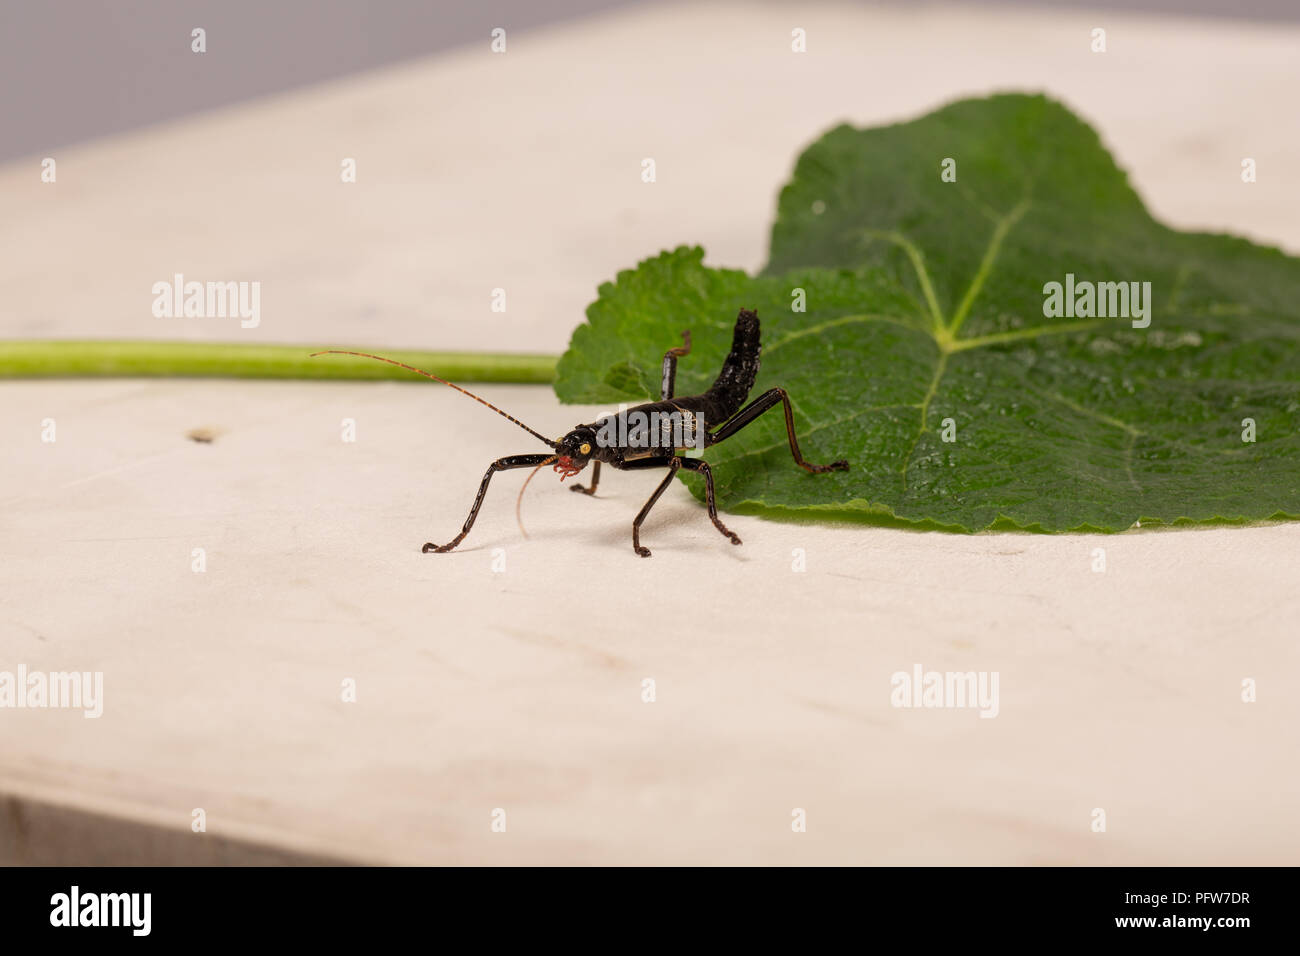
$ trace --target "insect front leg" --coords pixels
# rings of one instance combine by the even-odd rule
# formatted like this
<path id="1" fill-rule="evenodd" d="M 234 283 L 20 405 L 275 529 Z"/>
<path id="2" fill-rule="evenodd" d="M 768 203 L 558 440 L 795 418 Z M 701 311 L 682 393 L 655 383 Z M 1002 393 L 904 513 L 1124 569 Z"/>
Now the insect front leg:
<path id="1" fill-rule="evenodd" d="M 670 349 L 665 354 L 662 367 L 661 401 L 674 398 L 676 367 L 678 358 L 688 355 L 691 350 L 691 336 L 689 330 L 682 332 L 684 342 L 683 346 Z"/>
<path id="2" fill-rule="evenodd" d="M 585 487 L 580 484 L 576 484 L 570 487 L 570 491 L 579 492 L 592 496 L 596 492 L 600 476 L 601 461 L 594 461 L 593 466 L 591 484 Z"/>
<path id="3" fill-rule="evenodd" d="M 422 552 L 445 553 L 455 548 L 466 536 L 473 526 L 487 491 L 491 479 L 495 472 L 530 467 L 535 467 L 553 458 L 553 454 L 528 454 L 503 457 L 492 463 L 485 474 L 469 514 L 461 532 L 450 543 L 440 546 L 428 542 L 423 545 Z"/>
<path id="4" fill-rule="evenodd" d="M 714 484 L 712 473 L 707 463 L 700 459 L 687 459 L 681 459 L 682 468 L 702 474 L 705 482 L 705 495 L 708 514 L 716 528 L 735 545 L 741 545 L 741 539 L 727 528 L 718 518 L 715 501 Z"/>
<path id="5" fill-rule="evenodd" d="M 799 448 L 794 426 L 792 407 L 786 391 L 782 388 L 776 387 L 766 392 L 740 411 L 718 431 L 711 434 L 708 442 L 711 446 L 733 435 L 779 403 L 783 403 L 789 448 L 796 463 L 810 473 L 821 473 L 840 470 L 848 470 L 848 462 L 842 458 L 828 465 L 817 465 L 806 462 L 803 458 Z"/>

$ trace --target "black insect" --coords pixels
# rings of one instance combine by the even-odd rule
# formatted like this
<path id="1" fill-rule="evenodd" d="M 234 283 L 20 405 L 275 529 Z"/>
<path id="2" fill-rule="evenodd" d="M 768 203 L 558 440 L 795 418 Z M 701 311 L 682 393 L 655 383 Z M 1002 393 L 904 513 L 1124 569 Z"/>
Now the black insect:
<path id="1" fill-rule="evenodd" d="M 715 527 L 736 546 L 742 541 L 719 520 L 716 509 L 713 477 L 709 466 L 703 459 L 684 457 L 688 447 L 709 447 L 726 440 L 779 403 L 783 405 L 789 447 L 795 462 L 811 474 L 848 469 L 848 462 L 842 459 L 827 465 L 812 465 L 803 459 L 796 439 L 791 403 L 784 388 L 771 388 L 751 403 L 744 405 L 759 371 L 761 346 L 759 321 L 755 312 L 741 309 L 735 324 L 732 347 L 716 380 L 704 394 L 681 397 L 673 396 L 677 361 L 691 352 L 690 331 L 683 333 L 684 346 L 668 350 L 663 358 L 661 400 L 637 406 L 588 424 L 579 425 L 556 441 L 551 441 L 487 401 L 438 376 L 399 362 L 367 353 L 333 350 L 313 354 L 345 354 L 375 359 L 405 368 L 457 389 L 497 412 L 554 449 L 554 454 L 527 454 L 502 457 L 489 466 L 461 532 L 446 545 L 424 544 L 422 551 L 442 553 L 452 550 L 468 535 L 477 517 L 493 475 L 500 471 L 553 465 L 563 479 L 577 475 L 590 463 L 594 465 L 590 486 L 575 485 L 572 490 L 591 495 L 597 490 L 602 463 L 621 470 L 667 468 L 667 474 L 633 521 L 633 547 L 638 556 L 649 557 L 652 551 L 640 544 L 639 533 L 642 524 L 679 469 L 694 471 L 704 476 L 707 512 Z"/>

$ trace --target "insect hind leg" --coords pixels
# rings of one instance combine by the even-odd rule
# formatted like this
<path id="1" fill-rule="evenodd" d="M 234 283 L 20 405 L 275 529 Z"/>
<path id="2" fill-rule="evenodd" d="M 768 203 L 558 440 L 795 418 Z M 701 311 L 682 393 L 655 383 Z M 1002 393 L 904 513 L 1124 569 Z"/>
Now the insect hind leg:
<path id="1" fill-rule="evenodd" d="M 661 400 L 674 398 L 676 369 L 678 358 L 687 356 L 690 352 L 692 347 L 690 331 L 686 330 L 682 333 L 684 345 L 668 350 L 664 356 L 662 368 Z"/>
<path id="2" fill-rule="evenodd" d="M 848 470 L 848 461 L 842 458 L 827 465 L 812 464 L 805 461 L 800 450 L 795 431 L 792 407 L 787 393 L 783 388 L 775 387 L 764 393 L 740 411 L 716 432 L 710 434 L 709 445 L 716 444 L 732 436 L 779 403 L 783 404 L 789 448 L 796 463 L 810 473 L 823 473 L 833 471 Z"/>

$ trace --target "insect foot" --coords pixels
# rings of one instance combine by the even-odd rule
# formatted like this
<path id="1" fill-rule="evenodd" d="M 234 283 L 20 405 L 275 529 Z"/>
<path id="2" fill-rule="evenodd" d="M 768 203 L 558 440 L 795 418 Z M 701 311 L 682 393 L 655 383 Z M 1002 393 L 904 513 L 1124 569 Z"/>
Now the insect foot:
<path id="1" fill-rule="evenodd" d="M 846 471 L 850 468 L 847 460 L 842 459 L 833 462 L 828 465 L 811 465 L 809 469 L 819 474 L 832 471 Z"/>
<path id="2" fill-rule="evenodd" d="M 740 545 L 742 542 L 738 535 L 728 529 L 717 516 L 713 506 L 713 500 L 709 500 L 710 519 L 717 529 L 724 537 L 728 538 L 733 545 Z"/>

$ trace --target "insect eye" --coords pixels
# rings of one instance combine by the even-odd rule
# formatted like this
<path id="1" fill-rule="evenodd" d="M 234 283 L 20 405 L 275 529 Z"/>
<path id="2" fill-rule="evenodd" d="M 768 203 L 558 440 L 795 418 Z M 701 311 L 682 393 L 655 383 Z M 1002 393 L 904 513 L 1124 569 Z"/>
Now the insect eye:
<path id="1" fill-rule="evenodd" d="M 583 443 L 580 447 L 579 452 L 584 456 L 589 454 L 591 450 L 591 445 L 588 443 Z"/>

